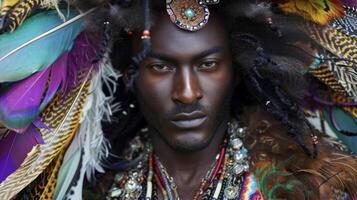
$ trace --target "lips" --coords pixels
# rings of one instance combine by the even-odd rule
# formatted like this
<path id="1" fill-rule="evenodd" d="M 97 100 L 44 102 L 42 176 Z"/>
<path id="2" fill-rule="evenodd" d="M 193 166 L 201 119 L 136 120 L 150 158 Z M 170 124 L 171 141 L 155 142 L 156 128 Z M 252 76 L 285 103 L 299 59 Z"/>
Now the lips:
<path id="1" fill-rule="evenodd" d="M 193 111 L 195 112 L 187 113 L 180 113 L 176 115 L 175 116 L 171 121 L 174 125 L 180 128 L 185 129 L 190 129 L 198 127 L 204 123 L 206 121 L 207 117 L 203 112 L 199 111 Z"/>

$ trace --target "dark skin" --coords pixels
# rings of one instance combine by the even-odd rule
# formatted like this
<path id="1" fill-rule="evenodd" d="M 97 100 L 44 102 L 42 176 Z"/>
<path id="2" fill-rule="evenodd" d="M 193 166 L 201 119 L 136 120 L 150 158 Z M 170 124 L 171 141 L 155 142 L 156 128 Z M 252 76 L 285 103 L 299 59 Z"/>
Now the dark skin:
<path id="1" fill-rule="evenodd" d="M 204 28 L 196 32 L 188 32 L 177 28 L 170 20 L 167 14 L 163 14 L 155 23 L 151 30 L 151 54 L 140 64 L 138 77 L 135 86 L 135 92 L 142 112 L 148 124 L 155 153 L 177 185 L 179 195 L 181 199 L 191 199 L 198 190 L 201 181 L 214 161 L 224 138 L 228 122 L 230 118 L 230 102 L 234 85 L 232 62 L 229 45 L 229 38 L 222 24 L 215 15 L 211 15 L 209 22 Z M 134 43 L 134 50 L 138 46 L 139 40 Z"/>

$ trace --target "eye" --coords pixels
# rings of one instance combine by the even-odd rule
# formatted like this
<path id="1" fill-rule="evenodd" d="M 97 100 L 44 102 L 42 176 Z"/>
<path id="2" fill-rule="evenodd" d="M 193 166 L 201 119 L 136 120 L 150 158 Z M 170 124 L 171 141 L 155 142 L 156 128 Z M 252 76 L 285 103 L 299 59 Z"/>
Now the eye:
<path id="1" fill-rule="evenodd" d="M 218 62 L 216 61 L 205 61 L 204 63 L 203 61 L 199 67 L 199 69 L 204 69 L 202 70 L 208 69 L 212 69 L 218 66 Z"/>
<path id="2" fill-rule="evenodd" d="M 149 66 L 155 71 L 160 72 L 169 72 L 174 70 L 173 68 L 165 64 L 153 64 Z"/>

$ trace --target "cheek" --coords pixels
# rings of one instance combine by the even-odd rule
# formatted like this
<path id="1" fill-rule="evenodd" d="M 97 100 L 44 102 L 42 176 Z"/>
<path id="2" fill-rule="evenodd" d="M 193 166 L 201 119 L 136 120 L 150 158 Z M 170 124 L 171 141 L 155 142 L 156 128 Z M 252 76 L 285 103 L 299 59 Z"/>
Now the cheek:
<path id="1" fill-rule="evenodd" d="M 221 70 L 212 74 L 209 76 L 205 76 L 201 79 L 201 83 L 202 89 L 207 98 L 206 98 L 213 107 L 219 107 L 224 105 L 225 101 L 229 100 L 233 90 L 234 85 L 233 80 L 233 71 L 228 69 L 224 70 Z"/>
<path id="2" fill-rule="evenodd" d="M 150 112 L 157 113 L 163 109 L 162 107 L 170 104 L 170 89 L 172 84 L 170 80 L 168 79 L 164 79 L 161 77 L 154 76 L 149 74 L 144 72 L 140 73 L 138 77 L 137 78 L 136 86 L 138 99 L 140 104 L 145 104 L 141 106 L 144 109 L 150 109 Z"/>

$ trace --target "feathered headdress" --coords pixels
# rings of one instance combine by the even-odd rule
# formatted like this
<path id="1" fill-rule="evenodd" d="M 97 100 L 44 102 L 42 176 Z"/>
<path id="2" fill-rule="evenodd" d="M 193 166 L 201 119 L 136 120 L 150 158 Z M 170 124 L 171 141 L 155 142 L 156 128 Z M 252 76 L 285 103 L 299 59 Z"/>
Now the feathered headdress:
<path id="1" fill-rule="evenodd" d="M 103 29 L 108 30 L 101 35 L 86 29 L 83 25 L 85 16 L 94 9 L 81 13 L 73 9 L 60 10 L 57 1 L 26 0 L 14 1 L 2 1 L 0 17 L 0 67 L 2 71 L 0 81 L 1 86 L 0 97 L 0 123 L 3 128 L 0 134 L 0 199 L 10 199 L 17 195 L 24 195 L 30 198 L 37 199 L 44 198 L 36 195 L 46 195 L 46 197 L 62 199 L 67 193 L 68 188 L 72 186 L 75 172 L 87 173 L 89 178 L 96 171 L 103 172 L 101 164 L 103 158 L 108 157 L 108 144 L 102 132 L 101 121 L 104 115 L 111 115 L 112 89 L 119 75 L 111 66 L 108 60 L 107 52 L 110 46 L 110 31 L 109 24 L 103 22 Z M 30 184 L 34 185 L 33 190 L 22 190 Z M 109 86 L 109 94 L 104 94 L 103 88 Z M 71 171 L 65 168 L 70 165 Z"/>
<path id="2" fill-rule="evenodd" d="M 118 72 L 112 68 L 109 58 L 111 43 L 111 22 L 120 26 L 112 29 L 127 32 L 142 25 L 141 17 L 131 16 L 143 7 L 138 1 L 79 1 L 73 6 L 70 1 L 46 0 L 3 0 L 0 9 L 0 162 L 0 199 L 8 199 L 25 196 L 31 199 L 53 198 L 58 199 L 81 199 L 83 182 L 85 175 L 89 180 L 94 172 L 104 172 L 102 161 L 109 155 L 109 143 L 103 134 L 101 121 L 104 116 L 111 115 L 118 104 L 112 106 Z M 250 77 L 246 81 L 248 87 L 260 94 L 256 98 L 269 110 L 274 117 L 283 121 L 294 113 L 298 116 L 298 120 L 304 121 L 309 112 L 311 119 L 324 132 L 332 132 L 342 139 L 352 150 L 357 151 L 356 147 L 357 141 L 349 136 L 357 135 L 357 74 L 356 69 L 357 13 L 355 1 L 343 0 L 291 0 L 231 1 L 227 0 L 220 3 L 224 8 L 226 17 L 238 20 L 234 27 L 239 27 L 239 33 L 232 36 L 232 40 L 241 46 L 234 48 L 238 55 L 235 59 Z M 209 19 L 209 1 L 186 1 L 191 3 L 202 2 L 194 7 L 197 12 L 175 12 L 175 0 L 165 7 L 171 19 L 186 30 L 199 30 Z M 265 184 L 270 175 L 285 167 L 277 168 L 270 163 L 263 163 L 266 168 L 262 168 L 258 178 L 267 195 L 273 186 Z M 90 18 L 92 24 L 99 25 L 93 30 L 88 29 L 84 18 L 94 10 L 103 17 Z M 284 124 L 292 129 L 297 128 L 286 119 Z M 278 112 L 287 110 L 290 114 L 282 117 Z M 265 92 L 265 87 L 274 86 L 274 91 Z M 201 14 L 195 22 L 190 21 L 196 14 Z M 143 38 L 149 38 L 149 33 L 144 31 Z M 151 25 L 145 21 L 144 30 Z M 299 106 L 304 108 L 305 113 L 300 113 Z M 256 85 L 258 79 L 264 85 Z M 331 164 L 330 169 L 339 169 Z M 335 159 L 346 159 L 335 155 Z"/>

